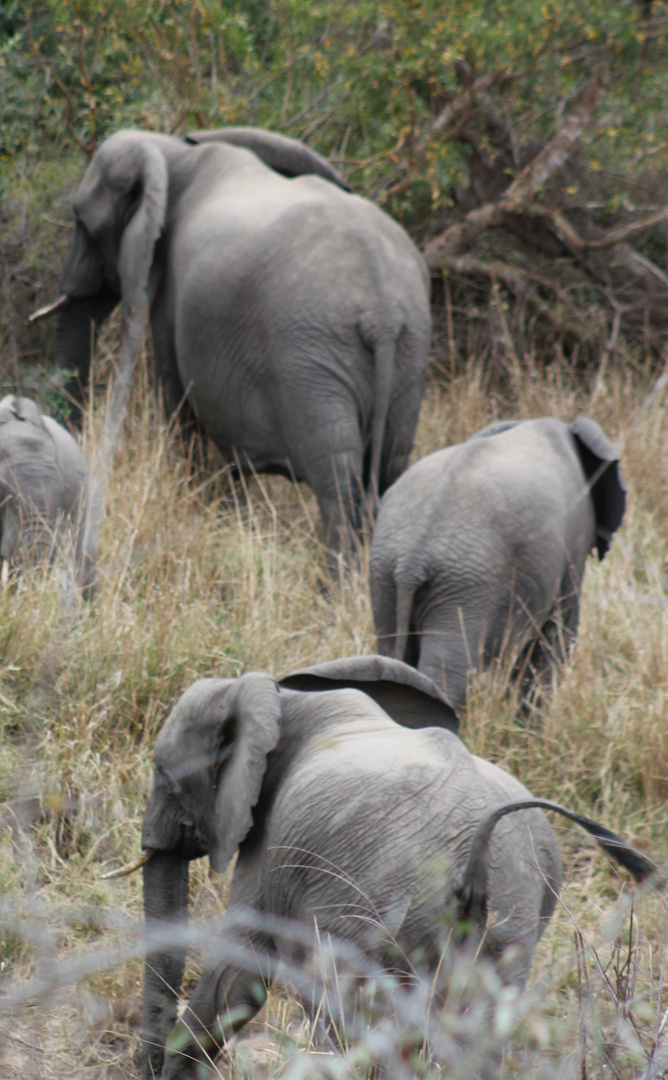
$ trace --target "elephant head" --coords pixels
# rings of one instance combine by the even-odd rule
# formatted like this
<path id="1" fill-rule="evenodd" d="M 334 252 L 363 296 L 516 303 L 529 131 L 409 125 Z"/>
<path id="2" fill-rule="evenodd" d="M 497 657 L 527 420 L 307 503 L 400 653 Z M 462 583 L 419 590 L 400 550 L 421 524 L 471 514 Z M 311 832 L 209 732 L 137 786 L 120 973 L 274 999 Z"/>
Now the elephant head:
<path id="1" fill-rule="evenodd" d="M 286 732 L 282 700 L 287 690 L 357 688 L 381 703 L 397 722 L 407 727 L 438 726 L 452 729 L 457 717 L 443 693 L 426 678 L 400 662 L 378 657 L 359 657 L 332 662 L 293 672 L 279 683 L 266 674 L 251 673 L 236 679 L 205 679 L 194 683 L 182 696 L 165 723 L 156 741 L 154 784 L 144 818 L 141 857 L 114 876 L 143 866 L 145 915 L 148 927 L 156 921 L 185 922 L 188 908 L 188 861 L 208 854 L 212 869 L 221 873 L 253 827 L 253 815 L 273 756 L 275 769 L 306 732 Z M 182 949 L 147 956 L 144 989 L 144 1077 L 159 1076 L 166 1030 L 173 1024 L 184 962 Z"/>
<path id="2" fill-rule="evenodd" d="M 252 807 L 256 804 L 265 772 L 267 755 L 275 746 L 280 736 L 280 707 L 278 685 L 267 675 L 251 674 L 237 680 L 209 679 L 198 681 L 186 691 L 167 720 L 156 742 L 154 785 L 144 818 L 142 838 L 143 850 L 154 854 L 144 867 L 144 903 L 147 926 L 154 921 L 184 922 L 188 914 L 188 860 L 208 854 L 213 868 L 222 872 L 252 825 Z M 162 1065 L 164 1035 L 175 1019 L 176 1001 L 183 972 L 184 953 L 177 952 L 147 956 L 144 989 L 144 1076 L 158 1076 Z"/>
<path id="3" fill-rule="evenodd" d="M 94 335 L 104 319 L 122 298 L 124 321 L 148 291 L 155 246 L 164 226 L 168 192 L 168 171 L 165 157 L 154 143 L 140 132 L 120 131 L 106 140 L 92 160 L 77 191 L 73 205 L 75 228 L 61 274 L 60 310 L 56 332 L 56 362 L 60 367 L 76 370 L 82 387 L 87 381 Z"/>
<path id="4" fill-rule="evenodd" d="M 345 181 L 329 163 L 299 141 L 259 129 L 231 127 L 209 132 L 197 132 L 184 139 L 137 130 L 121 130 L 107 139 L 95 154 L 76 193 L 73 204 L 75 228 L 63 266 L 58 300 L 34 313 L 33 320 L 59 311 L 56 333 L 56 362 L 59 367 L 77 371 L 79 395 L 87 382 L 93 338 L 106 317 L 122 299 L 124 323 L 143 297 L 150 299 L 160 278 L 162 268 L 155 249 L 165 228 L 169 210 L 195 176 L 201 158 L 196 151 L 202 144 L 218 142 L 250 149 L 273 170 L 290 177 L 314 172 L 348 191 Z"/>

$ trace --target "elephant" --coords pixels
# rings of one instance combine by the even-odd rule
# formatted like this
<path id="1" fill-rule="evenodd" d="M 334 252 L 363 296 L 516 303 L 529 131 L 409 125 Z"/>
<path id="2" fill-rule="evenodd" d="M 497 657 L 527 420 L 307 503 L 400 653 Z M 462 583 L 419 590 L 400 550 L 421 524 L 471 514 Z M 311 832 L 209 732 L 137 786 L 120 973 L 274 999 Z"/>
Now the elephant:
<path id="1" fill-rule="evenodd" d="M 0 401 L 0 557 L 4 581 L 11 565 L 52 559 L 64 534 L 72 559 L 76 584 L 86 599 L 93 595 L 96 578 L 96 536 L 97 516 L 96 487 L 85 459 L 76 441 L 60 424 L 41 412 L 37 404 L 29 398 L 8 395 Z"/>
<path id="2" fill-rule="evenodd" d="M 433 974 L 443 956 L 446 914 L 472 926 L 471 935 L 513 986 L 525 986 L 534 949 L 556 905 L 562 870 L 558 843 L 540 807 L 556 809 L 585 827 L 640 880 L 653 871 L 653 865 L 599 825 L 549 801 L 536 799 L 506 771 L 471 754 L 456 735 L 457 716 L 438 687 L 406 664 L 378 656 L 349 658 L 292 672 L 277 682 L 265 672 L 198 680 L 184 692 L 165 722 L 155 743 L 153 787 L 144 816 L 141 856 L 113 876 L 143 867 L 147 938 L 156 927 L 164 944 L 149 947 L 144 973 L 143 1078 L 201 1076 L 221 1041 L 243 1026 L 262 1007 L 275 960 L 291 949 L 271 927 L 279 919 L 312 941 L 315 918 L 321 939 L 338 938 L 404 978 L 412 960 Z M 222 933 L 234 958 L 211 953 L 181 1022 L 173 1027 L 186 954 L 177 934 L 187 918 L 189 861 L 208 855 L 212 870 L 221 874 L 238 852 Z"/>
<path id="3" fill-rule="evenodd" d="M 259 129 L 231 127 L 179 137 L 139 130 L 122 130 L 107 138 L 94 155 L 74 198 L 75 229 L 61 275 L 61 297 L 35 316 L 58 311 L 55 359 L 58 366 L 76 371 L 80 386 L 88 380 L 91 334 L 121 299 L 124 322 L 149 301 L 156 376 L 166 411 L 205 432 L 237 471 L 275 472 L 307 483 L 317 496 L 327 549 L 335 554 L 347 549 L 364 513 L 405 468 L 412 444 L 425 385 L 431 327 L 428 274 L 424 260 L 404 230 L 376 206 L 352 193 L 333 166 L 299 141 Z"/>
<path id="4" fill-rule="evenodd" d="M 525 709 L 550 691 L 554 665 L 564 661 L 578 630 L 581 585 L 588 553 L 594 547 L 602 560 L 625 513 L 625 488 L 616 450 L 597 423 L 584 415 L 569 424 L 551 417 L 492 423 L 462 443 L 433 453 L 412 465 L 382 497 L 370 550 L 370 588 L 378 652 L 410 663 L 444 687 L 455 708 L 465 704 L 469 672 L 483 670 L 501 655 L 515 661 Z"/>

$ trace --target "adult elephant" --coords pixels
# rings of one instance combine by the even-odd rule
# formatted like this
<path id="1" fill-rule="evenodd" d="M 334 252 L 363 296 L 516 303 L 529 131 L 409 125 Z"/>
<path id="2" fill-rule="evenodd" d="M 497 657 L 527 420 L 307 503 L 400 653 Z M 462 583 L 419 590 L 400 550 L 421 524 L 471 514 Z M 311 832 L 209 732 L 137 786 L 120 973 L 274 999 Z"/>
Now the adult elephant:
<path id="1" fill-rule="evenodd" d="M 524 692 L 549 685 L 554 664 L 563 661 L 578 629 L 581 584 L 588 552 L 595 547 L 602 560 L 625 511 L 625 492 L 617 452 L 597 423 L 583 416 L 570 425 L 554 418 L 501 422 L 486 427 L 464 443 L 438 451 L 416 463 L 387 491 L 381 502 L 370 553 L 371 596 L 379 652 L 411 663 L 444 687 L 457 708 L 465 702 L 468 673 L 488 666 L 504 649 L 517 666 Z"/>
<path id="2" fill-rule="evenodd" d="M 171 712 L 156 741 L 154 785 L 144 818 L 143 833 L 144 895 L 147 930 L 173 945 L 147 956 L 144 983 L 143 1078 L 200 1076 L 221 1040 L 245 1024 L 261 1007 L 277 960 L 314 941 L 314 919 L 323 942 L 333 935 L 397 974 L 412 972 L 411 963 L 434 973 L 443 962 L 443 948 L 452 930 L 445 917 L 472 924 L 477 944 L 512 985 L 524 986 L 535 946 L 556 904 L 561 876 L 560 852 L 552 829 L 537 805 L 559 810 L 583 825 L 641 879 L 654 868 L 605 829 L 554 804 L 536 799 L 505 771 L 470 754 L 451 729 L 457 723 L 451 707 L 436 686 L 409 666 L 377 656 L 342 660 L 292 673 L 278 683 L 266 674 L 250 673 L 238 679 L 204 679 L 190 686 Z M 174 1021 L 184 962 L 182 929 L 188 914 L 188 861 L 208 854 L 213 871 L 222 872 L 239 851 L 220 940 L 209 937 L 210 956 L 181 1022 L 164 1042 Z"/>
<path id="3" fill-rule="evenodd" d="M 61 276 L 62 296 L 49 310 L 60 308 L 56 339 L 56 364 L 77 371 L 81 385 L 88 377 L 91 334 L 121 298 L 127 318 L 148 295 L 157 377 L 167 411 L 194 416 L 226 457 L 244 470 L 281 473 L 309 483 L 319 501 L 327 547 L 335 553 L 345 548 L 351 528 L 359 526 L 364 492 L 375 498 L 403 472 L 411 448 L 424 388 L 430 334 L 429 283 L 424 261 L 405 232 L 376 206 L 350 193 L 341 177 L 325 160 L 298 141 L 253 128 L 225 128 L 180 138 L 146 131 L 122 130 L 105 141 L 92 159 L 74 199 L 76 226 Z"/>
<path id="4" fill-rule="evenodd" d="M 86 598 L 91 596 L 95 585 L 97 516 L 96 489 L 87 464 L 77 443 L 61 425 L 41 412 L 37 404 L 30 399 L 9 395 L 0 401 L 0 558 L 4 582 L 11 566 L 52 560 L 59 546 L 64 546 L 78 587 Z"/>

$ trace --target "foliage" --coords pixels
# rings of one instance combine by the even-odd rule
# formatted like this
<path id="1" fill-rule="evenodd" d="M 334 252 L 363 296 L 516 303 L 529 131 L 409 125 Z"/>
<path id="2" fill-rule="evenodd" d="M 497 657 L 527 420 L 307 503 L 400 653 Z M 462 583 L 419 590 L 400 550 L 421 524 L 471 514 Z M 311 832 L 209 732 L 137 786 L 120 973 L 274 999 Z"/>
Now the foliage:
<path id="1" fill-rule="evenodd" d="M 559 113 L 595 69 L 608 81 L 607 113 L 593 135 L 589 167 L 664 166 L 668 153 L 668 126 L 663 107 L 668 79 L 665 62 L 665 6 L 655 2 L 647 20 L 639 3 L 608 4 L 603 0 L 504 0 L 453 0 L 445 10 L 439 0 L 426 0 L 410 5 L 394 0 L 365 0 L 359 4 L 274 0 L 270 3 L 168 0 L 30 0 L 19 17 L 14 5 L 4 29 L 3 62 L 14 75 L 40 72 L 43 88 L 40 121 L 53 133 L 66 121 L 71 136 L 90 154 L 99 140 L 121 123 L 162 121 L 167 129 L 247 121 L 314 138 L 320 149 L 350 161 L 363 188 L 385 180 L 398 144 L 409 143 L 432 112 L 484 74 L 499 78 L 497 102 L 518 132 L 518 141 L 552 134 Z M 425 168 L 416 179 L 417 188 L 428 186 L 435 208 L 447 201 L 449 185 L 463 172 L 462 148 L 452 140 L 440 145 L 435 139 Z M 27 129 L 13 128 L 5 145 L 23 147 Z"/>
<path id="2" fill-rule="evenodd" d="M 78 171 L 70 150 L 75 145 L 88 158 L 103 138 L 122 124 L 174 132 L 228 124 L 256 124 L 305 139 L 343 168 L 356 190 L 380 201 L 424 243 L 440 231 L 450 243 L 452 230 L 484 204 L 496 204 L 513 179 L 525 171 L 596 87 L 574 145 L 531 188 L 531 195 L 441 257 L 429 257 L 437 282 L 445 272 L 450 299 L 437 286 L 436 297 L 452 305 L 451 325 L 457 338 L 478 309 L 479 347 L 493 356 L 504 333 L 496 299 L 507 306 L 509 328 L 546 359 L 556 351 L 591 364 L 607 354 L 659 356 L 667 330 L 665 253 L 668 230 L 665 218 L 633 233 L 632 243 L 613 243 L 617 230 L 636 223 L 666 205 L 668 144 L 666 0 L 584 0 L 455 0 L 445 8 L 439 0 L 364 0 L 357 4 L 317 0 L 223 0 L 30 0 L 25 5 L 5 4 L 0 23 L 0 194 L 10 246 L 16 218 L 14 175 L 42 162 L 42 150 L 63 166 L 28 219 L 30 233 L 45 201 L 50 219 L 62 220 L 63 180 L 71 192 Z M 26 275 L 24 265 L 0 250 L 22 314 L 45 300 L 58 264 L 44 260 Z M 38 328 L 27 333 L 18 322 L 9 345 L 14 358 L 50 348 L 48 335 Z M 608 245 L 601 253 L 588 251 L 591 243 Z"/>

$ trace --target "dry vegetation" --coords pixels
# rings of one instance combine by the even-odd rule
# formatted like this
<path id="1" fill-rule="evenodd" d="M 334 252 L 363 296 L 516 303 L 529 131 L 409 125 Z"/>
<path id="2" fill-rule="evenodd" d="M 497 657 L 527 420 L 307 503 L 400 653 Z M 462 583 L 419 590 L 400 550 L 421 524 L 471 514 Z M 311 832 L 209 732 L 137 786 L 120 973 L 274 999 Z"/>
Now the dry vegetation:
<path id="1" fill-rule="evenodd" d="M 65 616 L 59 606 L 57 573 L 28 572 L 0 595 L 0 779 L 2 798 L 0 945 L 0 1077 L 52 1080 L 137 1076 L 141 970 L 140 878 L 103 882 L 100 874 L 137 853 L 142 813 L 149 791 L 151 746 L 172 702 L 195 677 L 264 669 L 279 674 L 297 665 L 374 649 L 363 551 L 360 569 L 340 588 L 328 590 L 313 496 L 281 479 L 254 478 L 243 492 L 233 490 L 225 471 L 194 471 L 155 407 L 149 365 L 138 376 L 111 488 L 100 548 L 101 582 L 96 603 Z M 446 335 L 435 344 L 434 373 L 424 404 L 414 456 L 461 439 L 496 416 L 553 414 L 565 418 L 589 409 L 621 446 L 629 496 L 626 520 L 604 564 L 589 562 L 578 646 L 540 723 L 522 727 L 497 671 L 475 685 L 461 731 L 469 747 L 511 769 L 535 792 L 597 817 L 662 863 L 668 848 L 668 611 L 666 600 L 668 501 L 668 393 L 649 371 L 614 368 L 587 383 L 557 362 L 541 371 L 518 365 L 509 351 L 503 371 L 492 371 L 473 355 L 451 378 Z M 630 887 L 582 835 L 557 823 L 567 870 L 562 903 L 536 954 L 529 995 L 522 1003 L 506 997 L 486 973 L 452 974 L 447 1010 L 432 1026 L 432 1054 L 446 1056 L 448 1032 L 473 1045 L 490 1023 L 480 1009 L 492 1002 L 495 1035 L 511 1031 L 506 1076 L 659 1078 L 668 1071 L 668 996 L 665 992 L 666 907 L 661 895 Z M 221 1075 L 297 1076 L 365 1069 L 370 1037 L 348 1043 L 338 1056 L 309 1056 L 309 1032 L 295 1000 L 279 988 L 221 1067 Z M 381 1010 L 369 1014 L 404 1073 L 419 1014 L 417 996 L 388 1018 Z M 200 862 L 193 880 L 194 926 L 219 911 L 221 887 Z M 93 465 L 104 413 L 103 398 L 88 412 L 83 442 Z M 426 1050 L 410 1058 L 422 1075 L 437 1069 Z M 447 1075 L 471 1075 L 467 1055 Z M 116 338 L 111 330 L 104 351 L 108 365 Z"/>

